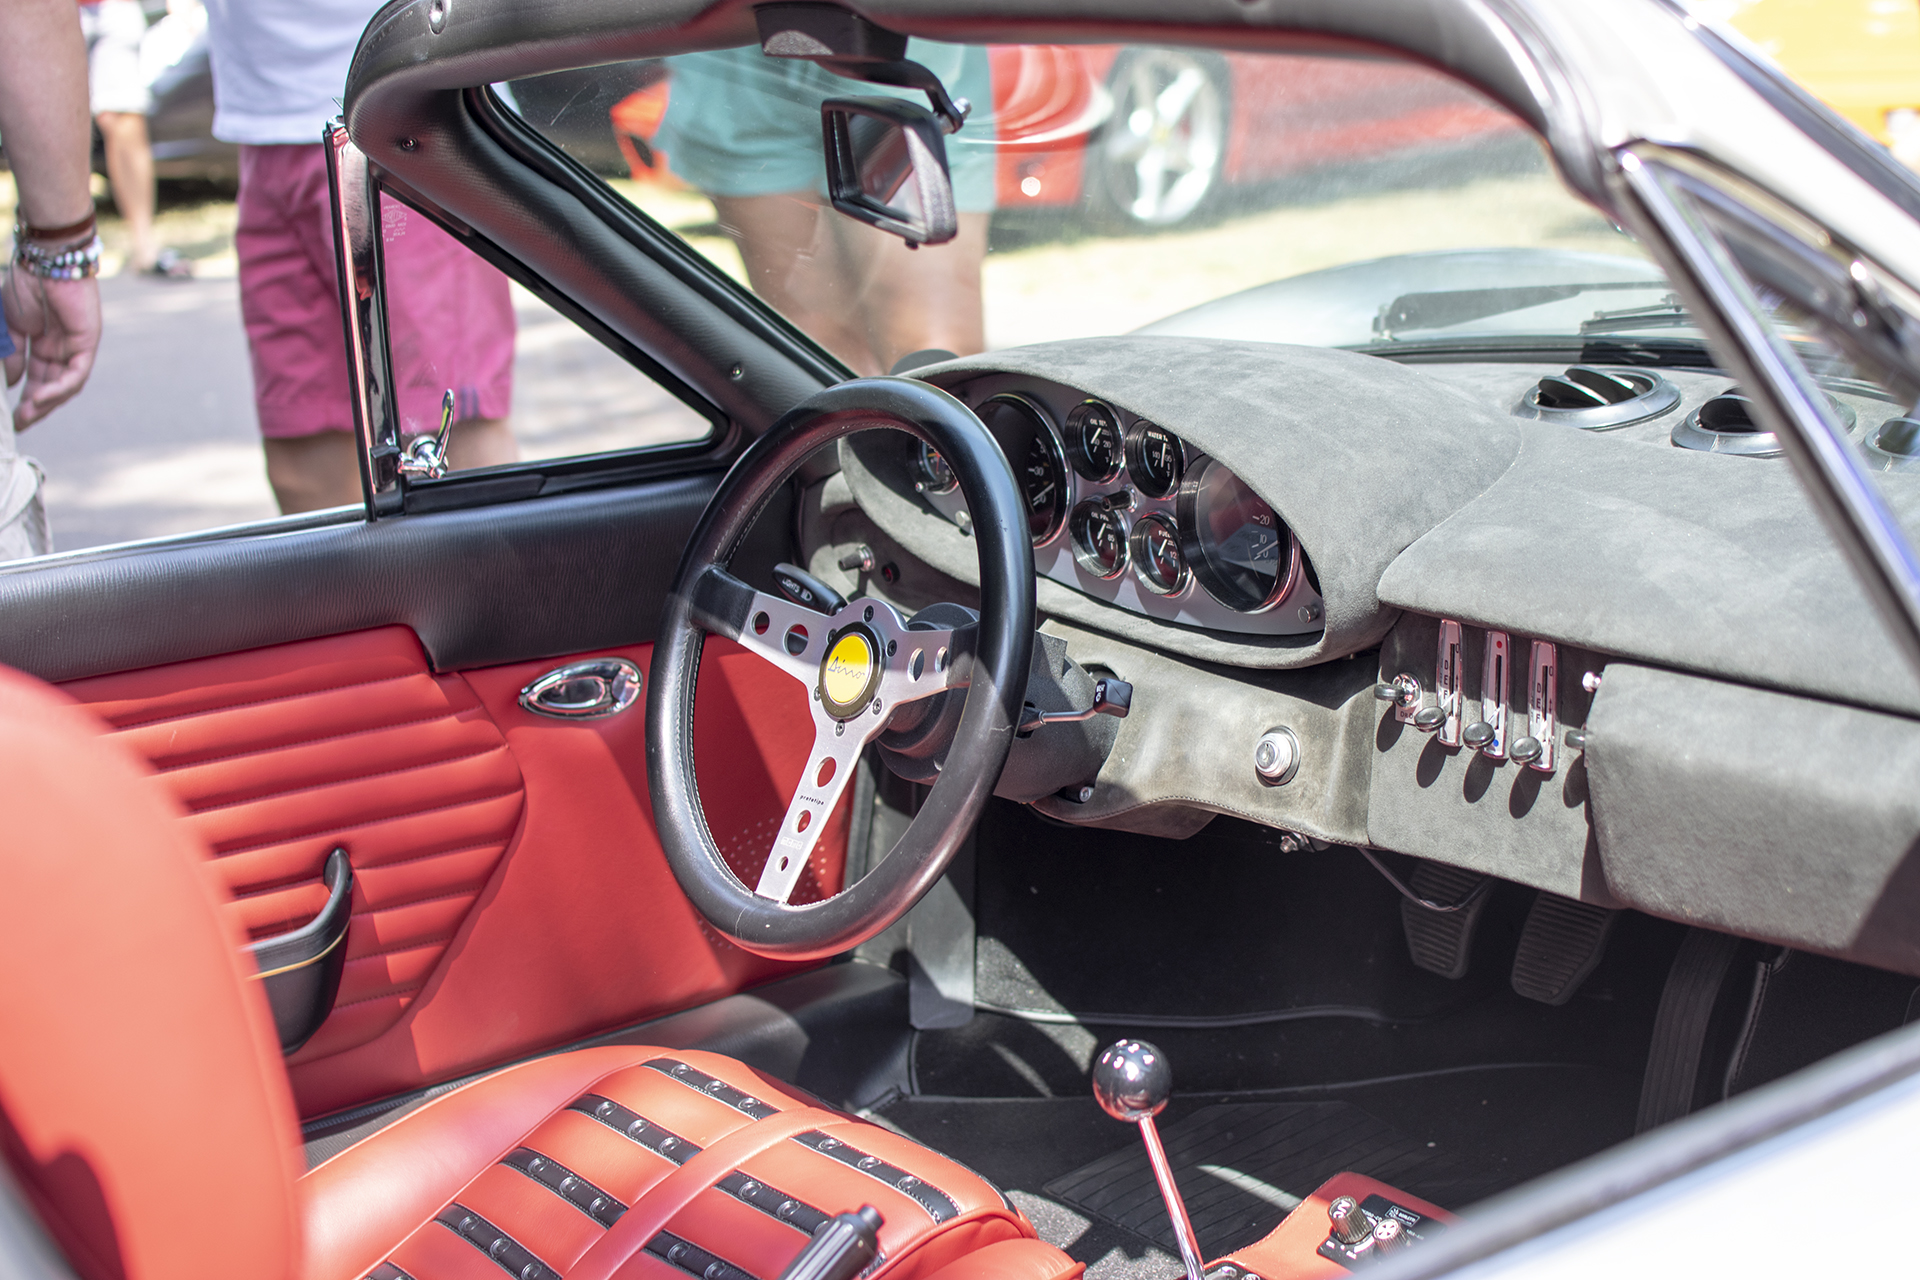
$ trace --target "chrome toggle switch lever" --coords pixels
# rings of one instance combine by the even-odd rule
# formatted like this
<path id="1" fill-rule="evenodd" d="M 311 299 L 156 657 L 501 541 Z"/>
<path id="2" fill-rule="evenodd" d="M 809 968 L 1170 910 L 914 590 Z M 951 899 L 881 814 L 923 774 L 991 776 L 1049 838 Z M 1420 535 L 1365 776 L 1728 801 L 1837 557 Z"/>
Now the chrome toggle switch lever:
<path id="1" fill-rule="evenodd" d="M 398 473 L 409 479 L 436 479 L 444 476 L 449 467 L 448 448 L 456 405 L 455 393 L 450 387 L 443 395 L 441 422 L 436 436 L 418 438 L 403 451 L 397 463 Z"/>
<path id="2" fill-rule="evenodd" d="M 1129 1039 L 1116 1042 L 1101 1053 L 1092 1072 L 1092 1088 L 1099 1105 L 1113 1118 L 1138 1125 L 1157 1182 L 1170 1217 L 1189 1280 L 1205 1280 L 1197 1239 L 1153 1120 L 1166 1105 L 1172 1089 L 1171 1069 L 1163 1054 L 1151 1043 Z"/>
<path id="3" fill-rule="evenodd" d="M 1403 724 L 1412 722 L 1422 702 L 1423 692 L 1417 678 L 1408 673 L 1402 672 L 1391 679 L 1375 684 L 1374 693 L 1376 700 L 1393 704 L 1396 719 Z"/>

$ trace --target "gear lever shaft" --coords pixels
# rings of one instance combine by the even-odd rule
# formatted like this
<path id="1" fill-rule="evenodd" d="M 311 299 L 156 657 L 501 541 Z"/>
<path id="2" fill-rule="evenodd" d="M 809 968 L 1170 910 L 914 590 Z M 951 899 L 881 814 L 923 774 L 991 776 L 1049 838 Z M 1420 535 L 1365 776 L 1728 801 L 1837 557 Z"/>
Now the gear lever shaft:
<path id="1" fill-rule="evenodd" d="M 1096 1099 L 1109 1116 L 1138 1125 L 1148 1157 L 1170 1217 L 1189 1280 L 1204 1280 L 1202 1260 L 1196 1237 L 1153 1119 L 1165 1107 L 1172 1089 L 1171 1071 L 1164 1055 L 1153 1044 L 1128 1038 L 1114 1043 L 1102 1052 L 1092 1070 L 1092 1087 Z"/>

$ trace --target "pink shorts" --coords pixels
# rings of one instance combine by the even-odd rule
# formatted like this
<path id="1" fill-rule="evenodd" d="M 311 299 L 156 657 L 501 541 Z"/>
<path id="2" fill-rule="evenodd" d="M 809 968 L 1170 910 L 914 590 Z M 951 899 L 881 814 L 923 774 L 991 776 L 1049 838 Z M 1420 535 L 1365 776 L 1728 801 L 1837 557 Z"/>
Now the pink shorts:
<path id="1" fill-rule="evenodd" d="M 259 426 L 266 437 L 295 437 L 353 426 L 324 151 L 320 144 L 241 146 L 236 242 L 243 318 L 250 346 Z M 390 345 L 403 435 L 419 435 L 437 430 L 444 391 L 455 390 L 458 420 L 507 417 L 511 407 L 515 320 L 506 278 L 424 217 L 383 196 L 382 212 Z"/>

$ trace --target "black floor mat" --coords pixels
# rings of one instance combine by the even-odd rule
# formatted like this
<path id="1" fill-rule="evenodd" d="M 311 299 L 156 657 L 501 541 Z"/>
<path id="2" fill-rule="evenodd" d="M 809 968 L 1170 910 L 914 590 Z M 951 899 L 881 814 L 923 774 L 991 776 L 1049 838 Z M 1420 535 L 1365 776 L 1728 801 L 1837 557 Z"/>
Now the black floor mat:
<path id="1" fill-rule="evenodd" d="M 1470 1203 L 1490 1191 L 1489 1180 L 1431 1143 L 1416 1141 L 1357 1106 L 1342 1102 L 1249 1102 L 1211 1105 L 1168 1128 L 1162 1136 L 1196 1232 L 1208 1257 L 1216 1257 L 1264 1237 L 1319 1183 L 1341 1171 L 1361 1172 L 1443 1205 Z M 1051 1182 L 1044 1188 L 1049 1196 L 1146 1238 L 1170 1251 L 1177 1249 L 1142 1143 L 1132 1142 Z"/>

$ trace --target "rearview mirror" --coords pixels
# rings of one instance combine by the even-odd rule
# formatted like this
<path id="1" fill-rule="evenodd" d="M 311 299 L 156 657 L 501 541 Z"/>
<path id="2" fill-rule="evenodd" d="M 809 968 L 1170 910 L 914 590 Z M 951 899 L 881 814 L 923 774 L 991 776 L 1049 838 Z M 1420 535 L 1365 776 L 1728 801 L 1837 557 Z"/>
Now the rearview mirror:
<path id="1" fill-rule="evenodd" d="M 911 247 L 949 242 L 957 233 L 957 217 L 941 122 L 932 112 L 913 103 L 889 97 L 831 98 L 821 104 L 830 201 L 837 211 L 900 237 Z"/>

